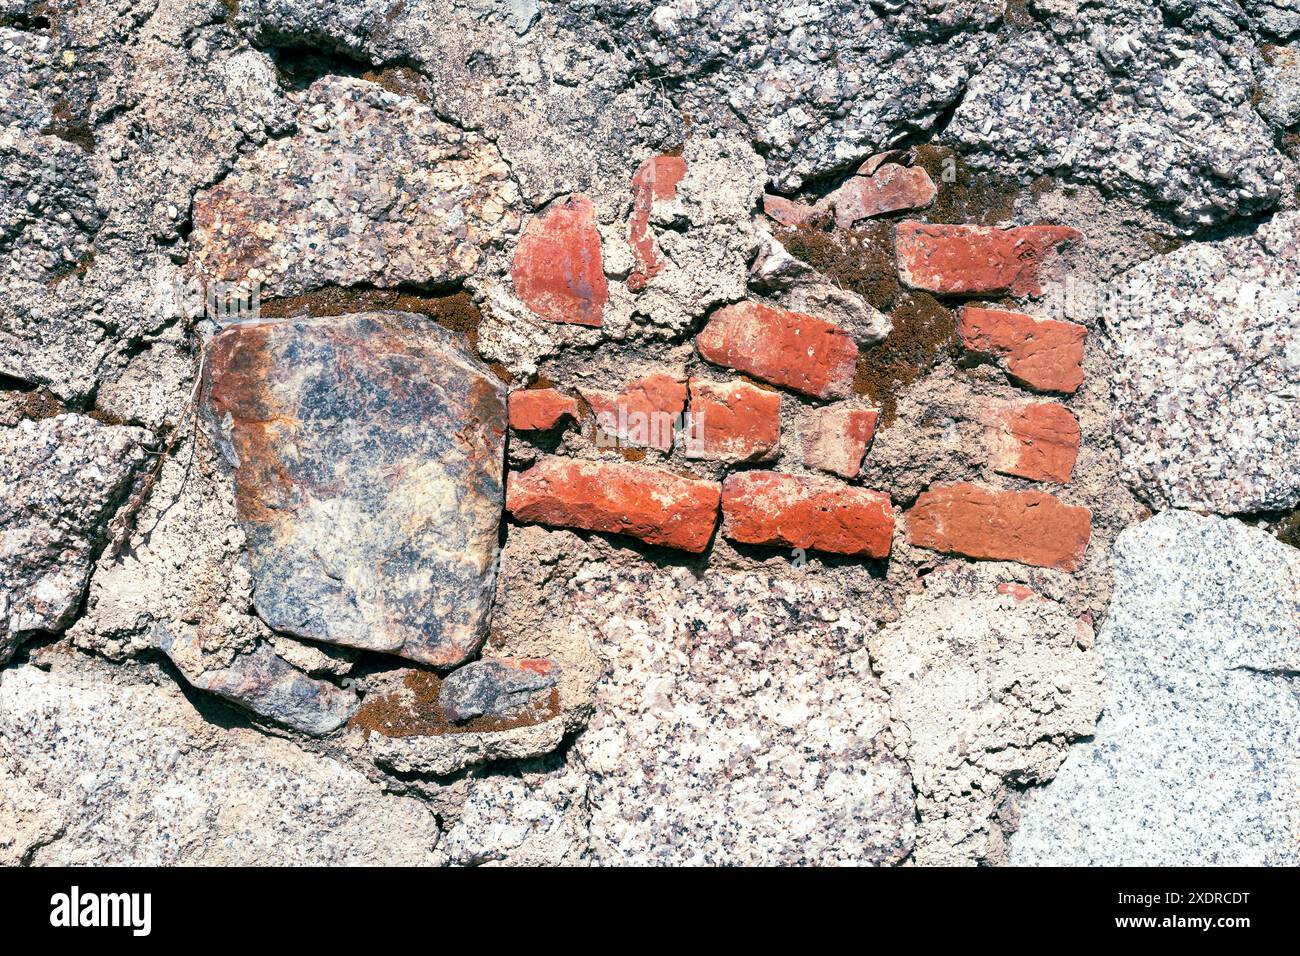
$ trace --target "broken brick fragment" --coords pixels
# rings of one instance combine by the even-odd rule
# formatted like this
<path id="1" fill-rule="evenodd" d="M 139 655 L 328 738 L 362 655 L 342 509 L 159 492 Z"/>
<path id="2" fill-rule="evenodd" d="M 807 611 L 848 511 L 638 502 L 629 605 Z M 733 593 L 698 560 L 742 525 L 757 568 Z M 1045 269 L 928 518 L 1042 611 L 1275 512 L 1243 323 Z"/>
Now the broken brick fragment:
<path id="1" fill-rule="evenodd" d="M 938 484 L 921 494 L 906 516 L 908 539 L 912 545 L 971 558 L 1012 561 L 1028 565 L 1075 571 L 1081 566 L 1091 532 L 1091 512 L 1088 508 L 1068 505 L 1043 492 L 1000 490 L 970 483 Z"/>
<path id="2" fill-rule="evenodd" d="M 529 309 L 547 321 L 600 327 L 608 292 L 593 204 L 586 196 L 574 194 L 557 201 L 529 223 L 515 251 L 511 272 L 516 294 Z"/>
<path id="3" fill-rule="evenodd" d="M 649 280 L 663 270 L 664 262 L 650 224 L 654 203 L 673 199 L 686 170 L 685 160 L 679 156 L 657 155 L 645 161 L 633 176 L 633 203 L 629 223 L 628 238 L 637 264 L 627 281 L 627 288 L 633 292 L 642 290 Z"/>
<path id="4" fill-rule="evenodd" d="M 928 173 L 920 166 L 911 167 L 895 163 L 885 163 L 868 175 L 853 176 L 831 194 L 830 199 L 835 211 L 836 226 L 849 229 L 862 220 L 895 212 L 922 209 L 932 204 L 938 192 Z"/>
<path id="5" fill-rule="evenodd" d="M 843 398 L 851 394 L 859 348 L 847 331 L 815 317 L 754 301 L 747 301 L 725 307 L 717 311 L 696 338 L 696 347 L 702 357 L 715 364 L 735 369 L 759 379 L 819 398 Z"/>
<path id="6" fill-rule="evenodd" d="M 803 460 L 806 466 L 850 479 L 858 477 L 867 446 L 874 434 L 879 418 L 879 411 L 839 405 L 812 410 L 805 419 L 801 432 Z"/>
<path id="7" fill-rule="evenodd" d="M 904 220 L 895 226 L 895 246 L 900 280 L 908 287 L 943 294 L 1038 295 L 1041 291 L 1039 276 L 1042 265 L 1063 244 L 1082 239 L 1082 234 L 1070 227 L 1041 225 L 1002 228 L 967 225 L 943 225 Z"/>
<path id="8" fill-rule="evenodd" d="M 729 476 L 723 483 L 723 536 L 740 543 L 801 548 L 876 558 L 889 556 L 895 519 L 888 495 L 823 478 L 810 478 L 767 471 L 748 471 Z"/>
<path id="9" fill-rule="evenodd" d="M 731 462 L 771 461 L 778 456 L 780 441 L 780 394 L 742 381 L 719 383 L 693 377 L 689 382 L 690 400 L 689 427 L 686 442 L 687 458 Z"/>
<path id="10" fill-rule="evenodd" d="M 1077 455 L 1081 433 L 1077 418 L 1067 409 L 1057 402 L 1025 402 L 998 409 L 990 416 L 985 433 L 990 463 L 996 471 L 1036 481 L 1069 483 Z"/>
<path id="11" fill-rule="evenodd" d="M 509 395 L 509 427 L 518 431 L 546 431 L 556 428 L 566 420 L 575 422 L 582 414 L 577 400 L 553 388 L 517 389 Z"/>
<path id="12" fill-rule="evenodd" d="M 1084 326 L 1066 321 L 1039 319 L 1017 312 L 966 305 L 959 310 L 958 334 L 962 344 L 969 352 L 997 359 L 1016 383 L 1035 390 L 1070 394 L 1076 391 L 1084 376 L 1082 365 L 1086 330 Z"/>
<path id="13" fill-rule="evenodd" d="M 636 464 L 586 461 L 554 457 L 543 459 L 525 472 L 510 473 L 507 488 L 506 509 L 519 521 L 629 535 L 653 544 L 699 553 L 706 548 L 716 525 L 721 486 L 716 482 L 684 478 L 665 470 Z"/>
<path id="14" fill-rule="evenodd" d="M 686 405 L 687 387 L 685 377 L 664 373 L 657 373 L 627 383 L 621 391 L 615 392 L 581 388 L 581 394 L 590 406 L 601 432 L 619 442 L 666 451 L 670 451 Z"/>

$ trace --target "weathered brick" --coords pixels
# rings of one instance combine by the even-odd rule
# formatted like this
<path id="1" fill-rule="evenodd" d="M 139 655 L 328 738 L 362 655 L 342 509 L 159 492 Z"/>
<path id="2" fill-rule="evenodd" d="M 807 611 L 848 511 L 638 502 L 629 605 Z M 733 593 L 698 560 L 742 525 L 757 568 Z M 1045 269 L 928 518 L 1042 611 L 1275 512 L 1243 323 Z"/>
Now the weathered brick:
<path id="1" fill-rule="evenodd" d="M 721 488 L 717 482 L 688 479 L 658 468 L 635 464 L 584 461 L 549 456 L 524 472 L 511 473 L 507 485 L 506 508 L 516 519 L 525 522 L 629 535 L 651 543 L 698 553 L 707 547 L 716 524 Z"/>
<path id="2" fill-rule="evenodd" d="M 512 278 L 518 298 L 536 314 L 549 321 L 599 327 L 602 323 L 608 292 L 593 204 L 583 195 L 575 194 L 557 201 L 528 224 L 515 252 L 512 265 Z"/>
<path id="3" fill-rule="evenodd" d="M 748 471 L 729 476 L 722 485 L 723 533 L 728 539 L 743 543 L 812 549 L 836 553 L 885 558 L 890 552 L 894 520 L 889 495 L 822 478 L 810 478 L 767 471 Z"/>
<path id="4" fill-rule="evenodd" d="M 905 220 L 895 227 L 895 245 L 899 275 L 902 282 L 910 287 L 945 294 L 993 294 L 1036 295 L 1040 293 L 1039 272 L 1043 263 L 1062 244 L 1083 238 L 1080 232 L 1068 227 L 1043 225 L 1002 228 L 965 225 L 939 225 Z"/>
<path id="5" fill-rule="evenodd" d="M 689 382 L 690 400 L 689 428 L 686 440 L 687 458 L 731 462 L 771 461 L 778 456 L 780 441 L 780 394 L 742 381 L 719 383 L 693 377 Z"/>
<path id="6" fill-rule="evenodd" d="M 712 363 L 733 368 L 765 381 L 820 398 L 842 398 L 851 394 L 858 353 L 858 348 L 851 335 L 839 327 L 811 316 L 748 300 L 717 311 L 696 339 L 696 346 L 701 356 Z"/>
<path id="7" fill-rule="evenodd" d="M 628 278 L 627 287 L 633 291 L 641 291 L 650 279 L 662 271 L 664 261 L 650 226 L 654 203 L 670 200 L 676 196 L 677 188 L 686 172 L 686 161 L 678 156 L 658 155 L 645 161 L 633 176 L 633 202 L 629 225 L 628 237 L 637 265 Z"/>
<path id="8" fill-rule="evenodd" d="M 591 389 L 581 389 L 581 394 L 591 407 L 601 432 L 620 442 L 667 451 L 673 446 L 675 432 L 680 423 L 686 405 L 687 387 L 685 377 L 664 373 L 657 373 L 630 382 L 618 393 Z"/>
<path id="9" fill-rule="evenodd" d="M 1025 402 L 995 409 L 990 414 L 986 425 L 985 436 L 991 465 L 998 472 L 1038 481 L 1069 483 L 1076 458 L 1081 434 L 1077 418 L 1067 409 L 1057 402 Z"/>
<path id="10" fill-rule="evenodd" d="M 836 226 L 849 229 L 861 220 L 900 211 L 921 209 L 931 205 L 937 194 L 937 189 L 927 172 L 919 166 L 910 167 L 896 163 L 887 163 L 879 166 L 872 174 L 853 176 L 830 195 L 835 212 Z"/>
<path id="11" fill-rule="evenodd" d="M 1019 583 L 1004 582 L 999 584 L 997 589 L 999 593 L 1013 597 L 1016 601 L 1021 602 L 1028 600 L 1036 596 L 1036 592 L 1029 586 Z"/>
<path id="12" fill-rule="evenodd" d="M 908 539 L 912 545 L 972 558 L 1011 561 L 1074 572 L 1081 566 L 1091 531 L 1091 510 L 1064 504 L 1051 495 L 1037 491 L 1005 491 L 969 483 L 935 485 L 920 495 L 906 516 Z"/>
<path id="13" fill-rule="evenodd" d="M 1040 320 L 1017 312 L 966 305 L 959 310 L 958 333 L 963 346 L 971 352 L 998 359 L 1015 383 L 1035 390 L 1073 393 L 1082 382 L 1084 375 L 1082 364 L 1086 328 L 1075 323 L 1053 320 Z"/>
<path id="14" fill-rule="evenodd" d="M 517 389 L 509 395 L 509 426 L 518 431 L 544 431 L 558 427 L 565 419 L 576 421 L 582 414 L 577 400 L 553 388 Z"/>
<path id="15" fill-rule="evenodd" d="M 874 434 L 880 414 L 875 410 L 856 408 L 843 405 L 833 405 L 828 407 L 812 410 L 804 420 L 801 431 L 803 460 L 806 466 L 852 479 L 858 476 L 867 446 Z"/>
<path id="16" fill-rule="evenodd" d="M 796 228 L 829 210 L 830 204 L 825 199 L 815 206 L 771 194 L 763 194 L 763 208 L 766 215 L 780 224 L 792 228 Z"/>

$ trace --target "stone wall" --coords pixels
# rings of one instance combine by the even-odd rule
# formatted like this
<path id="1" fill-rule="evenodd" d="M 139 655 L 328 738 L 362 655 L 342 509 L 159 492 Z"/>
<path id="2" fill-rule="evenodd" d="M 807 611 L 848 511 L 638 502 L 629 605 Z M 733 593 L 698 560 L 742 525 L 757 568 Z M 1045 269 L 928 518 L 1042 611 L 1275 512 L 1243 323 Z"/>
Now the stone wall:
<path id="1" fill-rule="evenodd" d="M 1297 863 L 1296 675 L 1300 668 L 1300 211 L 1300 8 L 1293 2 L 747 2 L 147 0 L 0 0 L 0 153 L 0 824 L 0 860 L 10 863 L 869 864 Z"/>

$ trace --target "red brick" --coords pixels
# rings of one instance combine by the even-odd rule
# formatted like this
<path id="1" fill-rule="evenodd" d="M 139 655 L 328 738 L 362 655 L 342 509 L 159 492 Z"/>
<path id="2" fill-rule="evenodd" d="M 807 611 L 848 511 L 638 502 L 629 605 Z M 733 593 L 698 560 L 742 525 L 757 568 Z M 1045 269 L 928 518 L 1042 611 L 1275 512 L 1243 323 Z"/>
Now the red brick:
<path id="1" fill-rule="evenodd" d="M 921 166 L 910 167 L 894 163 L 884 163 L 868 176 L 859 175 L 849 179 L 831 195 L 837 226 L 848 229 L 861 220 L 894 212 L 924 208 L 932 204 L 938 192 L 928 173 Z"/>
<path id="2" fill-rule="evenodd" d="M 548 321 L 597 327 L 601 325 L 608 292 L 593 204 L 586 196 L 575 194 L 558 201 L 530 222 L 519 242 L 512 262 L 512 277 L 518 298 L 537 315 Z"/>
<path id="3" fill-rule="evenodd" d="M 765 381 L 820 398 L 842 398 L 851 394 L 859 349 L 850 334 L 836 326 L 811 316 L 751 301 L 720 308 L 696 338 L 696 346 L 701 356 L 712 363 L 733 368 Z"/>
<path id="4" fill-rule="evenodd" d="M 985 432 L 991 466 L 998 472 L 1037 481 L 1069 483 L 1076 458 L 1081 434 L 1077 418 L 1067 409 L 1057 402 L 1025 402 L 997 409 L 992 413 Z"/>
<path id="5" fill-rule="evenodd" d="M 998 359 L 1015 383 L 1035 390 L 1073 393 L 1082 382 L 1084 375 L 1082 364 L 1086 329 L 1076 323 L 1052 320 L 1041 320 L 1016 312 L 966 305 L 959 310 L 958 333 L 964 347 L 971 352 Z"/>
<path id="6" fill-rule="evenodd" d="M 519 431 L 542 431 L 557 428 L 566 418 L 574 422 L 581 416 L 580 407 L 575 399 L 552 388 L 514 390 L 509 397 L 509 427 Z"/>
<path id="7" fill-rule="evenodd" d="M 805 419 L 801 432 L 803 461 L 806 466 L 851 479 L 858 476 L 864 455 L 877 426 L 879 415 L 878 411 L 839 405 L 812 410 Z"/>
<path id="8" fill-rule="evenodd" d="M 581 388 L 581 394 L 591 407 L 600 431 L 620 442 L 669 451 L 673 445 L 675 431 L 685 410 L 687 387 L 684 377 L 658 373 L 628 383 L 619 393 Z"/>
<path id="9" fill-rule="evenodd" d="M 972 558 L 1011 561 L 1074 572 L 1081 566 L 1091 531 L 1091 512 L 1087 508 L 1066 505 L 1051 495 L 1037 491 L 1003 491 L 969 483 L 939 484 L 921 494 L 907 515 L 908 540 L 915 546 Z"/>
<path id="10" fill-rule="evenodd" d="M 692 377 L 689 383 L 690 397 L 690 425 L 686 441 L 686 458 L 731 462 L 772 461 L 778 456 L 780 441 L 780 394 L 742 381 L 718 383 Z"/>
<path id="11" fill-rule="evenodd" d="M 629 226 L 629 241 L 637 264 L 626 283 L 631 291 L 641 291 L 650 279 L 662 271 L 664 261 L 650 226 L 650 220 L 655 202 L 670 200 L 676 196 L 677 188 L 686 172 L 686 163 L 681 157 L 661 155 L 652 157 L 644 162 L 633 177 L 633 203 Z"/>
<path id="12" fill-rule="evenodd" d="M 763 201 L 764 212 L 768 217 L 785 226 L 795 228 L 828 211 L 830 204 L 825 199 L 815 206 L 770 194 L 764 194 Z"/>
<path id="13" fill-rule="evenodd" d="M 1036 295 L 1041 292 L 1038 278 L 1041 265 L 1062 244 L 1083 238 L 1078 231 L 1067 227 L 1042 225 L 1016 227 L 1007 229 L 966 225 L 935 225 L 906 220 L 895 227 L 895 244 L 900 280 L 909 287 L 946 294 L 993 294 Z"/>
<path id="14" fill-rule="evenodd" d="M 633 536 L 649 543 L 700 553 L 707 547 L 716 524 L 721 488 L 717 482 L 687 479 L 664 470 L 636 464 L 585 461 L 552 457 L 543 459 L 527 471 L 509 474 L 506 498 L 506 509 L 519 521 Z"/>
<path id="15" fill-rule="evenodd" d="M 748 471 L 729 476 L 723 483 L 723 535 L 741 543 L 812 549 L 836 553 L 885 558 L 890 552 L 894 520 L 889 495 L 821 478 L 809 478 L 766 471 Z"/>

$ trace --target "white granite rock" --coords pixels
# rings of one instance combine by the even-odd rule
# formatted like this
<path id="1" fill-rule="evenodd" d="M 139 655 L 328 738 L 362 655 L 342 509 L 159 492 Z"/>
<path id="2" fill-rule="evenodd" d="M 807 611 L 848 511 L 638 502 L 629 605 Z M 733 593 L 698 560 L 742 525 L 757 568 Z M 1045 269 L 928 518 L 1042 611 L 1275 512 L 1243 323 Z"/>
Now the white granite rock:
<path id="1" fill-rule="evenodd" d="M 1097 640 L 1107 671 L 1106 710 L 1092 742 L 1075 747 L 1052 784 L 1024 796 L 1019 829 L 1011 841 L 1011 862 L 1023 865 L 1295 865 L 1300 862 L 1300 652 L 1300 552 L 1236 520 L 1170 510 L 1122 533 L 1115 544 L 1116 587 L 1109 617 Z"/>
<path id="2" fill-rule="evenodd" d="M 1125 477 L 1152 504 L 1228 513 L 1290 508 L 1300 500 L 1300 412 L 1300 294 L 1294 278 L 1300 267 L 1300 213 L 1280 213 L 1253 234 L 1216 242 L 1191 243 L 1173 253 L 1138 265 L 1118 280 L 1128 300 L 1119 307 L 1116 325 L 1115 432 L 1121 447 Z"/>

